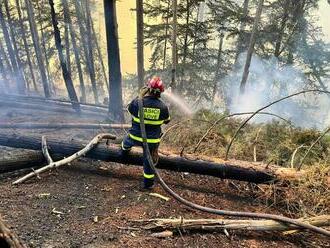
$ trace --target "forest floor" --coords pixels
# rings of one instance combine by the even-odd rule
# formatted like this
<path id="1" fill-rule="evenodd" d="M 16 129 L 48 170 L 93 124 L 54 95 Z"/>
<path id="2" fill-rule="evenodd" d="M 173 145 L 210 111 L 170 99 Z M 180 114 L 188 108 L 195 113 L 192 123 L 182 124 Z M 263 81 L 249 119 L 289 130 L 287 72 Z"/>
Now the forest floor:
<path id="1" fill-rule="evenodd" d="M 180 217 L 187 218 L 216 218 L 216 216 L 198 212 L 187 208 L 179 204 L 173 199 L 167 201 L 150 195 L 146 192 L 140 192 L 139 188 L 142 178 L 141 167 L 81 159 L 67 166 L 41 175 L 41 179 L 33 179 L 23 184 L 16 186 L 10 185 L 14 180 L 28 171 L 22 171 L 0 175 L 0 213 L 6 222 L 29 247 L 146 247 L 255 247 L 330 247 L 330 241 L 323 236 L 308 232 L 300 232 L 292 234 L 285 234 L 281 232 L 267 232 L 229 231 L 230 237 L 221 232 L 180 232 L 171 237 L 161 239 L 151 236 L 151 232 L 134 228 L 131 221 L 140 219 Z M 260 212 L 281 214 L 278 209 L 265 205 L 262 200 L 254 196 L 247 190 L 241 191 L 227 180 L 189 174 L 168 172 L 162 171 L 162 175 L 171 188 L 184 197 L 202 205 L 230 210 Z M 49 114 L 42 112 L 8 109 L 0 109 L 0 122 L 95 122 L 95 120 L 79 119 L 71 115 L 55 114 Z M 59 138 L 68 141 L 73 139 L 85 142 L 93 137 L 99 131 L 62 129 L 56 130 L 17 130 L 9 129 L 0 131 L 28 135 L 29 134 Z M 0 147 L 0 159 L 13 154 L 18 150 Z M 167 195 L 158 184 L 153 191 L 162 195 Z"/>

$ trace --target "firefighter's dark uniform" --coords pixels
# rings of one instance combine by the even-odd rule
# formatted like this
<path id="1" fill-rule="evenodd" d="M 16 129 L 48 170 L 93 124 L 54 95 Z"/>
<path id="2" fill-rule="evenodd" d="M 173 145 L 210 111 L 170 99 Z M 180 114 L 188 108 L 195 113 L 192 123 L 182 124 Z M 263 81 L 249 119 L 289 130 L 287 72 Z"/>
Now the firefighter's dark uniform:
<path id="1" fill-rule="evenodd" d="M 151 154 L 157 151 L 160 141 L 161 133 L 161 125 L 169 122 L 170 120 L 169 112 L 168 108 L 160 99 L 155 96 L 145 96 L 143 99 L 144 119 L 146 130 L 148 146 Z M 139 111 L 138 100 L 136 97 L 128 106 L 128 110 L 132 117 L 132 126 L 128 134 L 124 139 L 122 143 L 122 148 L 123 156 L 126 156 L 127 154 L 133 146 L 143 146 L 141 132 L 140 128 Z M 154 172 L 151 168 L 147 159 L 145 151 L 143 155 L 144 177 L 144 187 L 148 188 L 152 186 L 154 182 Z"/>

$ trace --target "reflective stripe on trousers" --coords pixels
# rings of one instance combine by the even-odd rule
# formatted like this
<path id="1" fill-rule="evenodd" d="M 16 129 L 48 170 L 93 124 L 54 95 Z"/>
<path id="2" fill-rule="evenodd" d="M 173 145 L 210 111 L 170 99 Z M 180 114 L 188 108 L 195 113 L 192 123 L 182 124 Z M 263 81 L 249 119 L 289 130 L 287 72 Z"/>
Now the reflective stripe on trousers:
<path id="1" fill-rule="evenodd" d="M 129 137 L 134 140 L 136 141 L 143 142 L 143 141 L 142 137 L 134 136 L 136 135 L 129 134 Z M 156 138 L 158 139 L 147 139 L 147 143 L 150 143 L 155 144 L 160 143 L 160 138 Z"/>

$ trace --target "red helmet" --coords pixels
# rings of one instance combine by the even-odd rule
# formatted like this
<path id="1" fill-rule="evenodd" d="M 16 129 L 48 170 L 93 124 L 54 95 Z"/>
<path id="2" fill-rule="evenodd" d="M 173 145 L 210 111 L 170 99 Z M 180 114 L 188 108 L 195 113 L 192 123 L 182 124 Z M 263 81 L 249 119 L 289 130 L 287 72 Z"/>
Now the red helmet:
<path id="1" fill-rule="evenodd" d="M 149 80 L 147 84 L 147 87 L 150 89 L 155 90 L 155 91 L 160 93 L 164 92 L 165 88 L 163 83 L 160 77 L 154 77 L 150 79 Z"/>

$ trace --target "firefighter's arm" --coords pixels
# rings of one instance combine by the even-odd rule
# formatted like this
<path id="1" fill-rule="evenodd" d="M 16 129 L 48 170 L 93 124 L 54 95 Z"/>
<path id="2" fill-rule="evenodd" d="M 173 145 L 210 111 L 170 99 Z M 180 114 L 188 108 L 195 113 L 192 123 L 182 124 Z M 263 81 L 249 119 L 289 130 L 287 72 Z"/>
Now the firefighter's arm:
<path id="1" fill-rule="evenodd" d="M 131 115 L 135 116 L 134 114 L 136 111 L 135 112 L 136 108 L 136 103 L 135 105 L 136 99 L 133 99 L 127 106 L 127 110 Z"/>

